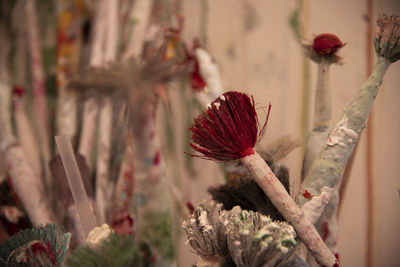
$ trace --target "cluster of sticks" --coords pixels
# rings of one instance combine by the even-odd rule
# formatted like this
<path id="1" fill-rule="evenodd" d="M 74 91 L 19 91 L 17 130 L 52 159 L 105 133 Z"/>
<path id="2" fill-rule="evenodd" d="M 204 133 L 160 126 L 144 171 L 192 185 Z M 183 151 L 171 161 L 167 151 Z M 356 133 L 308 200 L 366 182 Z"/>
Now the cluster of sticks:
<path id="1" fill-rule="evenodd" d="M 313 129 L 309 146 L 314 147 L 319 145 L 318 151 L 310 151 L 306 154 L 303 169 L 303 182 L 300 191 L 294 201 L 261 156 L 254 150 L 254 146 L 265 130 L 266 123 L 260 128 L 258 121 L 253 98 L 238 92 L 228 92 L 213 101 L 206 111 L 196 118 L 192 127 L 192 148 L 200 153 L 197 157 L 218 161 L 240 160 L 249 172 L 252 178 L 264 192 L 282 215 L 294 228 L 298 236 L 318 263 L 325 266 L 339 266 L 338 259 L 334 256 L 336 247 L 328 246 L 313 225 L 323 212 L 332 195 L 337 195 L 337 189 L 341 182 L 341 177 L 345 166 L 354 148 L 365 125 L 384 75 L 391 64 L 400 58 L 400 20 L 398 16 L 391 16 L 381 15 L 377 22 L 376 36 L 374 41 L 376 54 L 378 58 L 372 73 L 366 82 L 357 92 L 349 106 L 345 109 L 341 118 L 329 132 L 330 110 L 330 99 L 327 80 L 329 64 L 340 59 L 334 54 L 343 44 L 336 36 L 329 34 L 323 34 L 316 37 L 312 46 L 308 50 L 311 58 L 319 64 L 319 75 L 317 84 L 315 114 Z M 196 239 L 204 241 L 204 246 L 211 246 L 206 242 L 212 226 L 202 227 Z M 186 229 L 191 225 L 201 222 L 201 218 L 197 219 L 193 217 L 184 223 Z M 204 260 L 217 258 L 222 255 L 202 255 Z M 235 262 L 239 266 L 254 266 L 250 263 L 243 264 Z M 193 236 L 188 231 L 189 240 L 194 240 Z M 330 211 L 329 216 L 336 217 Z M 312 135 L 316 136 L 313 141 Z"/>
<path id="2" fill-rule="evenodd" d="M 12 189 L 7 194 L 15 193 L 15 202 L 1 203 L 1 216 L 3 224 L 11 223 L 9 235 L 15 234 L 20 228 L 14 228 L 24 215 L 21 209 L 25 210 L 29 221 L 35 226 L 50 223 L 64 224 L 67 219 L 70 224 L 74 242 L 78 245 L 84 244 L 89 231 L 95 226 L 104 223 L 109 223 L 117 233 L 133 235 L 138 222 L 133 223 L 135 194 L 145 198 L 159 185 L 165 172 L 156 126 L 155 117 L 158 100 L 164 96 L 166 83 L 177 77 L 191 80 L 193 89 L 210 88 L 207 92 L 199 92 L 194 95 L 204 105 L 221 93 L 218 69 L 206 50 L 197 45 L 191 51 L 180 38 L 184 20 L 178 14 L 169 13 L 166 6 L 158 1 L 136 0 L 104 0 L 96 2 L 96 7 L 86 7 L 77 2 L 57 1 L 57 47 L 56 52 L 57 106 L 54 121 L 48 109 L 49 93 L 46 89 L 46 72 L 42 53 L 43 41 L 41 37 L 37 2 L 20 0 L 13 6 L 7 6 L 14 28 L 6 29 L 7 21 L 1 21 L 0 102 L 0 151 L 4 158 L 7 180 L 1 181 Z M 90 50 L 85 50 L 84 13 L 93 8 L 93 19 L 89 20 L 91 39 Z M 8 53 L 13 43 L 15 48 L 15 71 L 9 71 Z M 173 198 L 180 203 L 187 203 L 179 196 L 179 190 L 169 183 Z M 32 76 L 31 81 L 27 79 L 25 59 L 29 53 Z M 81 55 L 86 58 L 88 67 L 80 73 Z M 170 16 L 171 24 L 166 25 L 162 14 Z M 94 189 L 91 179 L 91 173 L 95 173 Z M 52 150 L 55 134 L 57 150 Z M 26 112 L 29 107 L 32 111 L 32 116 Z M 25 89 L 32 87 L 32 93 Z M 153 200 L 148 196 L 147 203 Z M 21 16 L 27 19 L 21 22 Z M 72 152 L 76 144 L 76 153 Z M 17 200 L 21 205 L 18 209 Z"/>

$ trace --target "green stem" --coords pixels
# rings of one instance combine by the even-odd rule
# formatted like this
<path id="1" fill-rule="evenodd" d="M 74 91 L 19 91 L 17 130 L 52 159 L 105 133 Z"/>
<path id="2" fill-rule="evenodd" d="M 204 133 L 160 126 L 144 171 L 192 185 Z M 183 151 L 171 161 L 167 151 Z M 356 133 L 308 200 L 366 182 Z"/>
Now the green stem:
<path id="1" fill-rule="evenodd" d="M 378 56 L 378 60 L 371 75 L 355 96 L 353 100 L 345 110 L 341 119 L 332 130 L 329 136 L 326 144 L 319 155 L 314 161 L 302 185 L 301 193 L 306 190 L 313 195 L 319 195 L 322 188 L 327 186 L 332 188 L 339 184 L 343 171 L 348 159 L 352 153 L 361 133 L 364 128 L 379 88 L 382 82 L 383 77 L 390 64 L 390 60 Z M 296 202 L 302 207 L 308 200 L 300 193 Z"/>

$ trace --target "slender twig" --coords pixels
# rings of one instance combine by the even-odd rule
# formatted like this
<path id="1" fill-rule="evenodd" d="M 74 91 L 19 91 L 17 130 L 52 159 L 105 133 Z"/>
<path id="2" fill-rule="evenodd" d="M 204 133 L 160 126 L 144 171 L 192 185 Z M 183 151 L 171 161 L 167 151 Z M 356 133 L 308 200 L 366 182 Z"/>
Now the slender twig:
<path id="1" fill-rule="evenodd" d="M 51 184 L 50 173 L 47 165 L 50 160 L 50 151 L 48 119 L 47 111 L 45 81 L 41 48 L 42 50 L 39 27 L 36 9 L 36 0 L 26 1 L 25 12 L 26 10 L 26 15 L 27 31 L 32 70 L 34 104 L 38 121 L 38 128 L 41 150 L 45 163 L 44 167 L 45 171 L 46 182 L 45 186 L 49 189 Z"/>
<path id="2" fill-rule="evenodd" d="M 87 162 L 86 162 L 90 170 L 92 164 L 91 157 L 93 146 L 95 132 L 97 124 L 98 106 L 95 100 L 92 98 L 85 101 L 82 122 L 82 128 L 80 137 L 79 146 L 78 150 L 80 154 L 84 156 Z M 104 60 L 103 49 L 104 49 L 105 31 L 105 24 L 106 2 L 105 0 L 101 0 L 98 4 L 95 16 L 94 27 L 92 37 L 92 44 L 89 65 L 92 66 L 97 66 L 101 65 Z"/>

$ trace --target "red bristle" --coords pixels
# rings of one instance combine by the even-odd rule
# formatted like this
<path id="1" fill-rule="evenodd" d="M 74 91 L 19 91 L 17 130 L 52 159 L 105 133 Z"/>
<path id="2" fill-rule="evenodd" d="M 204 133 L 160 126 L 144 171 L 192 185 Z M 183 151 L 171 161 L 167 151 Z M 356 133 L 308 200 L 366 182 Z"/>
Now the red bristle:
<path id="1" fill-rule="evenodd" d="M 190 129 L 192 132 L 191 142 L 190 146 L 203 155 L 191 155 L 193 156 L 220 161 L 226 161 L 243 158 L 254 153 L 253 149 L 258 139 L 264 133 L 267 121 L 264 124 L 259 132 L 259 125 L 254 103 L 254 99 L 243 93 L 231 91 L 224 94 L 212 102 L 207 110 L 194 120 L 194 124 Z M 270 107 L 269 108 L 267 118 L 268 118 Z"/>

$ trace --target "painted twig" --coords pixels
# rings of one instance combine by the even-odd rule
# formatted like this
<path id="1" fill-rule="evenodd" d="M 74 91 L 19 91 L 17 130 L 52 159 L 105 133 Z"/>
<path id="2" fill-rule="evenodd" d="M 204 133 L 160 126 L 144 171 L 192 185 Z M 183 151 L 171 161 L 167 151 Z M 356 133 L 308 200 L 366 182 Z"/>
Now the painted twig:
<path id="1" fill-rule="evenodd" d="M 41 148 L 45 165 L 46 186 L 48 189 L 51 184 L 50 173 L 48 170 L 47 165 L 50 160 L 51 151 L 50 153 L 48 118 L 46 103 L 46 95 L 44 71 L 43 69 L 40 36 L 38 20 L 36 10 L 36 1 L 32 0 L 33 1 L 26 1 L 25 5 L 27 29 L 28 40 L 31 63 L 33 86 L 34 105 L 37 113 L 36 115 L 38 120 L 38 130 Z"/>
<path id="2" fill-rule="evenodd" d="M 367 120 L 379 88 L 382 82 L 383 77 L 391 63 L 397 61 L 400 57 L 400 44 L 398 41 L 400 34 L 399 30 L 400 20 L 398 16 L 391 16 L 381 15 L 378 20 L 378 25 L 375 38 L 375 49 L 378 56 L 378 59 L 370 76 L 356 94 L 349 106 L 345 109 L 342 117 L 330 133 L 326 144 L 319 155 L 314 161 L 303 183 L 301 192 L 298 196 L 297 202 L 302 207 L 308 200 L 307 196 L 319 196 L 322 188 L 326 186 L 332 188 L 340 184 L 340 179 L 348 159 L 352 153 Z"/>
<path id="3" fill-rule="evenodd" d="M 34 172 L 37 177 L 42 177 L 42 168 L 40 152 L 40 148 L 31 123 L 29 120 L 25 110 L 26 106 L 25 94 L 26 76 L 27 45 L 26 44 L 27 39 L 26 34 L 26 24 L 20 23 L 19 18 L 25 13 L 23 12 L 25 3 L 23 1 L 19 1 L 13 12 L 13 25 L 17 34 L 16 43 L 16 51 L 15 62 L 17 70 L 15 74 L 14 83 L 15 85 L 12 91 L 13 93 L 13 102 L 14 114 L 16 129 L 16 135 L 22 147 L 27 154 L 27 158 Z"/>
<path id="4" fill-rule="evenodd" d="M 227 92 L 212 102 L 208 109 L 195 120 L 194 124 L 191 128 L 192 134 L 192 148 L 203 154 L 202 158 L 220 161 L 226 161 L 238 159 L 244 164 L 256 182 L 283 216 L 291 223 L 299 236 L 316 259 L 322 264 L 329 266 L 339 266 L 336 259 L 323 242 L 317 231 L 311 223 L 304 218 L 304 214 L 296 204 L 265 162 L 263 158 L 253 149 L 259 137 L 264 133 L 266 122 L 258 133 L 258 121 L 254 105 L 254 100 L 242 93 L 234 92 Z"/>
<path id="5" fill-rule="evenodd" d="M 312 163 L 326 142 L 331 126 L 331 96 L 329 78 L 330 65 L 341 60 L 335 53 L 344 46 L 337 36 L 330 34 L 320 34 L 315 37 L 312 46 L 303 46 L 310 58 L 318 64 L 317 82 L 315 94 L 314 107 L 314 116 L 312 130 L 307 141 L 305 154 L 303 162 L 301 178 L 304 179 Z M 326 210 L 316 224 L 316 228 L 331 251 L 335 254 L 337 253 L 337 211 L 339 200 L 338 191 L 335 189 L 330 193 L 331 199 Z M 309 264 L 316 263 L 311 258 Z M 332 229 L 328 233 L 327 229 Z"/>

